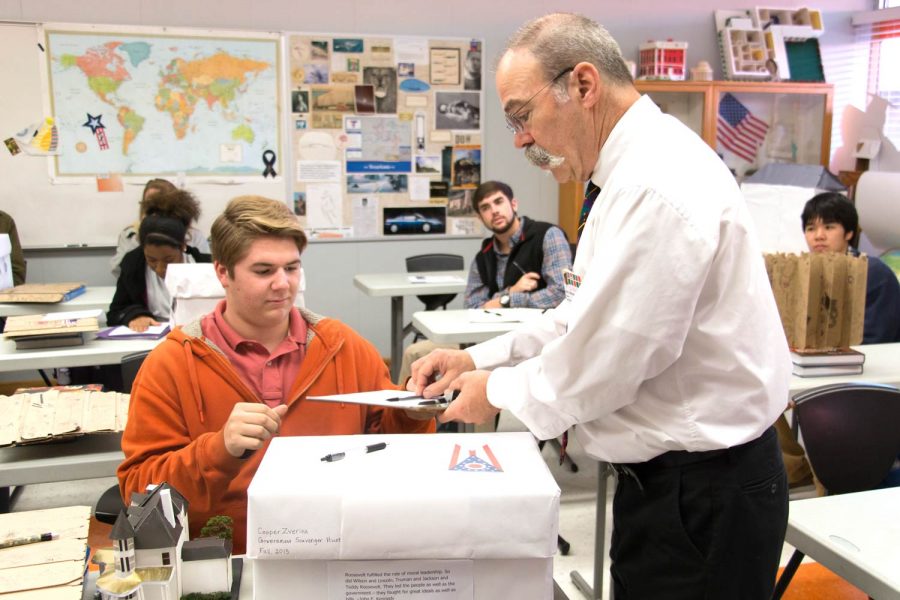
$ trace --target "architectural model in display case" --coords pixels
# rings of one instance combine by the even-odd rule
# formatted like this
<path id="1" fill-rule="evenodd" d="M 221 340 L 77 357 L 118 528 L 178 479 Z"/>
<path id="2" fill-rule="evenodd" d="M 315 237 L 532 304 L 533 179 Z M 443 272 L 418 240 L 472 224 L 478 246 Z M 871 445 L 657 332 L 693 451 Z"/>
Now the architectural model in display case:
<path id="1" fill-rule="evenodd" d="M 750 10 L 716 10 L 715 20 L 726 79 L 764 80 L 773 79 L 790 80 L 791 76 L 787 43 L 802 42 L 819 37 L 825 31 L 820 10 L 805 8 L 791 9 L 758 7 Z"/>
<path id="2" fill-rule="evenodd" d="M 688 46 L 687 42 L 674 41 L 670 39 L 666 41 L 649 41 L 639 45 L 639 79 L 656 79 L 682 81 L 686 79 L 686 51 Z"/>

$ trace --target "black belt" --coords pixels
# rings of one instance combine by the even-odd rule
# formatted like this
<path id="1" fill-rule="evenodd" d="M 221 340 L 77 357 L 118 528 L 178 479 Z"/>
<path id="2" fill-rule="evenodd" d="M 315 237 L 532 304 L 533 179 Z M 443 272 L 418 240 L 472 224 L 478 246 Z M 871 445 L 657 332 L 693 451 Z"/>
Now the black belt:
<path id="1" fill-rule="evenodd" d="M 619 475 L 628 475 L 634 477 L 634 474 L 650 473 L 657 470 L 684 466 L 707 461 L 726 459 L 736 459 L 743 453 L 766 442 L 770 438 L 776 435 L 774 428 L 770 427 L 761 435 L 755 439 L 733 447 L 694 452 L 683 450 L 675 450 L 666 452 L 645 462 L 637 463 L 609 463 L 610 467 Z"/>

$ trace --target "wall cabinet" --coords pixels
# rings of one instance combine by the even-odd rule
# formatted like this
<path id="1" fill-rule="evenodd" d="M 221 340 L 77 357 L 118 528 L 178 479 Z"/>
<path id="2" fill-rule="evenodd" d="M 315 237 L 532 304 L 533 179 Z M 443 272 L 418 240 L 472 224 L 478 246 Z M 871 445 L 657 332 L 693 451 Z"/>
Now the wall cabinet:
<path id="1" fill-rule="evenodd" d="M 820 164 L 827 167 L 829 163 L 833 108 L 833 86 L 826 83 L 713 81 L 689 81 L 683 82 L 649 80 L 635 82 L 637 89 L 655 101 L 663 111 L 676 117 L 693 130 L 731 166 L 735 167 L 739 178 L 747 167 L 755 169 L 772 162 L 804 164 Z M 723 147 L 717 140 L 720 102 L 729 93 L 757 118 L 765 122 L 769 127 L 752 163 L 740 160 Z M 583 197 L 584 182 L 571 182 L 559 186 L 559 223 L 572 241 L 576 239 L 577 224 Z"/>

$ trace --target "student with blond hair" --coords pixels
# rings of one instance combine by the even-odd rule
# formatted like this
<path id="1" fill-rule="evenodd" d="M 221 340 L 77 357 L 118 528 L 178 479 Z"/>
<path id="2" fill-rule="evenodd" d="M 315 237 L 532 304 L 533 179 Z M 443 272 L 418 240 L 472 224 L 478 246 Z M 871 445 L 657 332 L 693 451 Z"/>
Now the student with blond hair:
<path id="1" fill-rule="evenodd" d="M 246 540 L 247 488 L 273 435 L 343 435 L 373 433 L 433 432 L 434 419 L 421 420 L 406 411 L 359 405 L 309 401 L 306 397 L 396 388 L 376 348 L 343 323 L 292 305 L 300 279 L 301 254 L 307 242 L 301 225 L 284 203 L 256 196 L 234 198 L 212 225 L 211 238 L 215 270 L 226 296 L 211 313 L 172 332 L 146 359 L 132 387 L 128 424 L 121 440 L 125 458 L 117 472 L 124 499 L 152 483 L 169 482 L 189 501 L 191 536 L 213 515 L 227 515 L 234 519 L 234 552 L 244 553 Z"/>

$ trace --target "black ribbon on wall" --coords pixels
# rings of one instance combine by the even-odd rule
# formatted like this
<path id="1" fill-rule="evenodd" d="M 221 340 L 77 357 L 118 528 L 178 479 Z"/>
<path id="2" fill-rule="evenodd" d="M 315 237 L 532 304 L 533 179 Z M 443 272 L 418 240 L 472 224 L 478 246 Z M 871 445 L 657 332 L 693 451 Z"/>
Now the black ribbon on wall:
<path id="1" fill-rule="evenodd" d="M 262 155 L 262 159 L 266 167 L 263 172 L 263 176 L 266 177 L 270 176 L 274 178 L 276 176 L 276 172 L 274 169 L 276 158 L 276 153 L 272 150 L 265 150 Z"/>

